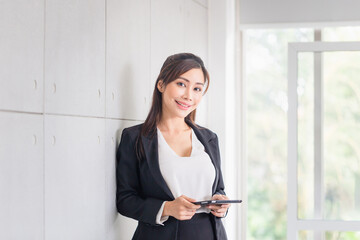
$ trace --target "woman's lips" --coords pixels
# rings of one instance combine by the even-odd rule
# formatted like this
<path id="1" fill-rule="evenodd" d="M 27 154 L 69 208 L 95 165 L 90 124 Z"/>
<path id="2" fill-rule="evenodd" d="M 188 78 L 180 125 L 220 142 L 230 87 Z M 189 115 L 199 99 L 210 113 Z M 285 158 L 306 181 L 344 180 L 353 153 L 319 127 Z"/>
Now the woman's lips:
<path id="1" fill-rule="evenodd" d="M 180 108 L 184 110 L 186 110 L 190 108 L 191 106 L 192 105 L 188 105 L 184 103 L 180 102 L 179 102 L 175 100 L 177 104 L 179 107 Z"/>

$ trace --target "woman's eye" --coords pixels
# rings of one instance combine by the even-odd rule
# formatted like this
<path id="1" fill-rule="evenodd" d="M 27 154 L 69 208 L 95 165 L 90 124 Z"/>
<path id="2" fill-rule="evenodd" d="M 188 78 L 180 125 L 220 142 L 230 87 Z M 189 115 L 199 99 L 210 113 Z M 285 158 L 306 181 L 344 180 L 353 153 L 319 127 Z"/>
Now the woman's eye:
<path id="1" fill-rule="evenodd" d="M 195 90 L 201 92 L 203 90 L 200 88 L 195 88 Z"/>
<path id="2" fill-rule="evenodd" d="M 185 84 L 181 82 L 176 83 L 180 86 L 185 86 Z"/>

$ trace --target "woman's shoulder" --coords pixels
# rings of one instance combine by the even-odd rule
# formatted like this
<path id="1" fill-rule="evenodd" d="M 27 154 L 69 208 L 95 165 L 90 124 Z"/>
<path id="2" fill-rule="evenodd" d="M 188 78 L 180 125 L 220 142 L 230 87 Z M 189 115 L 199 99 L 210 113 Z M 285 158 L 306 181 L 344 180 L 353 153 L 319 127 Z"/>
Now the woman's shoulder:
<path id="1" fill-rule="evenodd" d="M 141 131 L 141 126 L 142 128 L 143 123 L 139 124 L 133 126 L 127 127 L 122 130 L 122 136 L 126 136 L 132 138 L 132 139 L 137 137 L 138 136 L 140 131 Z"/>
<path id="2" fill-rule="evenodd" d="M 203 135 L 207 137 L 206 138 L 210 139 L 217 138 L 217 134 L 208 128 L 200 125 L 198 124 L 194 124 L 197 126 L 193 126 Z"/>

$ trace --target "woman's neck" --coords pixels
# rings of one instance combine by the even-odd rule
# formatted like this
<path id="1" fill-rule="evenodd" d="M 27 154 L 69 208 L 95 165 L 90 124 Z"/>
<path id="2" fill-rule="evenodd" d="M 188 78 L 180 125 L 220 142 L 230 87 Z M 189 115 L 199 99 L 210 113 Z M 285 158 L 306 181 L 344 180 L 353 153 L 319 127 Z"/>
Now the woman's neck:
<path id="1" fill-rule="evenodd" d="M 158 124 L 157 128 L 158 127 L 162 132 L 167 132 L 171 134 L 174 134 L 181 133 L 190 129 L 190 127 L 186 124 L 185 119 L 177 118 L 171 118 L 165 119 L 167 118 L 162 118 Z"/>

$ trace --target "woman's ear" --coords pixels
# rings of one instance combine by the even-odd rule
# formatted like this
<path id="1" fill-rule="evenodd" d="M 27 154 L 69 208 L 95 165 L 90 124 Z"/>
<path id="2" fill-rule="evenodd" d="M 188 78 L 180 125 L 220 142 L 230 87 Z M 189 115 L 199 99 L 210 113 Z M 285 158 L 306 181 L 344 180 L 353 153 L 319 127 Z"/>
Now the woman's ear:
<path id="1" fill-rule="evenodd" d="M 158 89 L 162 94 L 164 90 L 163 81 L 164 80 L 159 80 L 157 86 Z"/>

